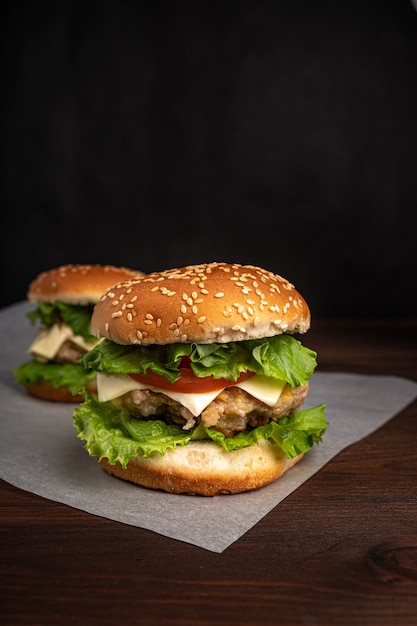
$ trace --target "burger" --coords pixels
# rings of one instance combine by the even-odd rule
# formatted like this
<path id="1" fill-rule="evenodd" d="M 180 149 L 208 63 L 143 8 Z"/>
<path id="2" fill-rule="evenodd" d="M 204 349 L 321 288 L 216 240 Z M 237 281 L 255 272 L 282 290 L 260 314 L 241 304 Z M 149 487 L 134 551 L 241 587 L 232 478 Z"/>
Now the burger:
<path id="1" fill-rule="evenodd" d="M 106 265 L 89 265 L 73 264 L 58 267 L 41 273 L 30 283 L 27 294 L 28 299 L 38 306 L 26 315 L 33 324 L 38 324 L 38 334 L 28 350 L 32 358 L 15 369 L 14 374 L 16 381 L 27 389 L 30 394 L 44 400 L 70 402 L 80 402 L 84 398 L 77 392 L 85 388 L 96 391 L 95 373 L 86 371 L 78 361 L 79 357 L 97 344 L 99 340 L 91 334 L 90 323 L 94 305 L 105 291 L 115 283 L 143 274 L 134 270 Z"/>
<path id="2" fill-rule="evenodd" d="M 95 306 L 91 324 L 93 334 L 103 341 L 79 359 L 83 366 L 97 374 L 97 394 L 85 394 L 85 400 L 74 410 L 73 418 L 78 437 L 85 441 L 85 447 L 109 474 L 152 489 L 209 496 L 238 493 L 260 488 L 278 479 L 285 471 L 294 466 L 315 443 L 320 442 L 327 426 L 323 405 L 301 411 L 316 364 L 316 353 L 303 345 L 294 335 L 305 333 L 311 324 L 308 304 L 294 286 L 281 276 L 256 266 L 213 262 L 162 271 L 123 281 L 109 289 Z"/>

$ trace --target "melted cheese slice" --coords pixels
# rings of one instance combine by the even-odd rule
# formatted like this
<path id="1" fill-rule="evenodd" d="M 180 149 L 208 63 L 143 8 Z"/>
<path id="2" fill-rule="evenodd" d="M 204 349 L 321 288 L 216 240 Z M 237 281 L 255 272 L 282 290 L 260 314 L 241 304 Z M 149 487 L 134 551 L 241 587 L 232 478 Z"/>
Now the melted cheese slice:
<path id="1" fill-rule="evenodd" d="M 74 335 L 71 328 L 65 324 L 56 324 L 49 328 L 40 330 L 37 336 L 29 348 L 27 353 L 49 360 L 54 358 L 65 341 L 69 340 L 87 351 L 93 348 L 100 340 L 85 340 L 81 335 Z"/>
<path id="2" fill-rule="evenodd" d="M 186 393 L 171 391 L 147 385 L 139 382 L 127 375 L 110 375 L 101 373 L 97 373 L 97 381 L 98 399 L 103 402 L 114 399 L 130 391 L 137 389 L 141 390 L 146 389 L 159 393 L 162 393 L 174 400 L 179 402 L 189 410 L 196 417 L 221 393 L 222 389 L 203 393 Z M 248 393 L 259 400 L 270 406 L 274 406 L 277 402 L 286 384 L 285 381 L 276 380 L 265 376 L 255 375 L 249 379 L 235 386 L 243 389 Z"/>

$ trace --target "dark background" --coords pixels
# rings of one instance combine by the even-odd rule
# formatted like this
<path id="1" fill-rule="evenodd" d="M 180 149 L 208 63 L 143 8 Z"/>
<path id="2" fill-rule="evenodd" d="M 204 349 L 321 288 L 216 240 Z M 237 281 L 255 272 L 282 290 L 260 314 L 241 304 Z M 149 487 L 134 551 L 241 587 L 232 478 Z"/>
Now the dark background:
<path id="1" fill-rule="evenodd" d="M 409 0 L 291 1 L 88 2 L 16 1 L 2 8 L 3 73 L 2 148 L 1 307 L 25 298 L 28 283 L 40 271 L 65 263 L 111 263 L 151 271 L 198 262 L 231 261 L 260 265 L 291 279 L 309 302 L 314 316 L 416 316 L 417 110 L 417 14 Z"/>

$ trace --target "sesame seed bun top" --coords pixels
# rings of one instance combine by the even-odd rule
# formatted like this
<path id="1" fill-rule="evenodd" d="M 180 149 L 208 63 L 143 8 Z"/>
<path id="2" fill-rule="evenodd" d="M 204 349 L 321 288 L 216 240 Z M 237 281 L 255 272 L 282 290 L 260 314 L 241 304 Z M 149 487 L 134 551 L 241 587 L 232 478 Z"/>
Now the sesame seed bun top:
<path id="1" fill-rule="evenodd" d="M 59 300 L 68 304 L 80 305 L 96 303 L 104 292 L 117 282 L 138 276 L 144 276 L 143 272 L 122 267 L 116 267 L 108 265 L 93 265 L 71 264 L 62 266 L 42 272 L 30 283 L 27 293 L 28 299 L 33 302 L 51 302 Z"/>
<path id="2" fill-rule="evenodd" d="M 102 296 L 93 313 L 91 324 L 92 333 L 100 338 L 106 337 L 119 344 L 165 344 L 183 342 L 196 342 L 200 343 L 227 342 L 268 337 L 284 333 L 305 333 L 310 326 L 310 311 L 306 302 L 293 285 L 279 275 L 255 266 L 214 262 L 157 272 L 127 280 L 115 285 Z"/>

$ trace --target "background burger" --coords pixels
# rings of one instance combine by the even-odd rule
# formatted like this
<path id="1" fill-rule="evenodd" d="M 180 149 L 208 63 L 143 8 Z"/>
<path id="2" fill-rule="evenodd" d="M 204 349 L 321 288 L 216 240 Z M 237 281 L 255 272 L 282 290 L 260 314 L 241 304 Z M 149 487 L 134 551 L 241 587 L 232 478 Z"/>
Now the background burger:
<path id="1" fill-rule="evenodd" d="M 37 304 L 37 308 L 27 315 L 33 324 L 39 323 L 39 332 L 28 351 L 32 358 L 13 371 L 17 382 L 22 385 L 33 395 L 46 400 L 72 402 L 78 402 L 83 399 L 76 391 L 85 387 L 96 391 L 95 372 L 86 372 L 78 362 L 79 357 L 97 344 L 99 340 L 91 334 L 90 323 L 94 305 L 105 291 L 115 283 L 144 273 L 125 268 L 103 265 L 85 265 L 77 264 L 58 267 L 41 273 L 29 285 L 27 296 L 30 301 Z"/>
<path id="2" fill-rule="evenodd" d="M 74 412 L 74 424 L 89 453 L 98 457 L 101 465 L 108 473 L 144 486 L 174 493 L 184 492 L 209 496 L 224 493 L 236 493 L 259 488 L 275 480 L 296 463 L 322 436 L 327 426 L 323 406 L 299 411 L 308 392 L 308 381 L 316 366 L 316 354 L 291 335 L 306 332 L 310 323 L 310 311 L 304 299 L 287 280 L 261 268 L 236 264 L 211 263 L 153 273 L 119 283 L 102 296 L 93 313 L 92 332 L 103 341 L 80 359 L 85 367 L 97 372 L 98 396 L 90 395 Z"/>

